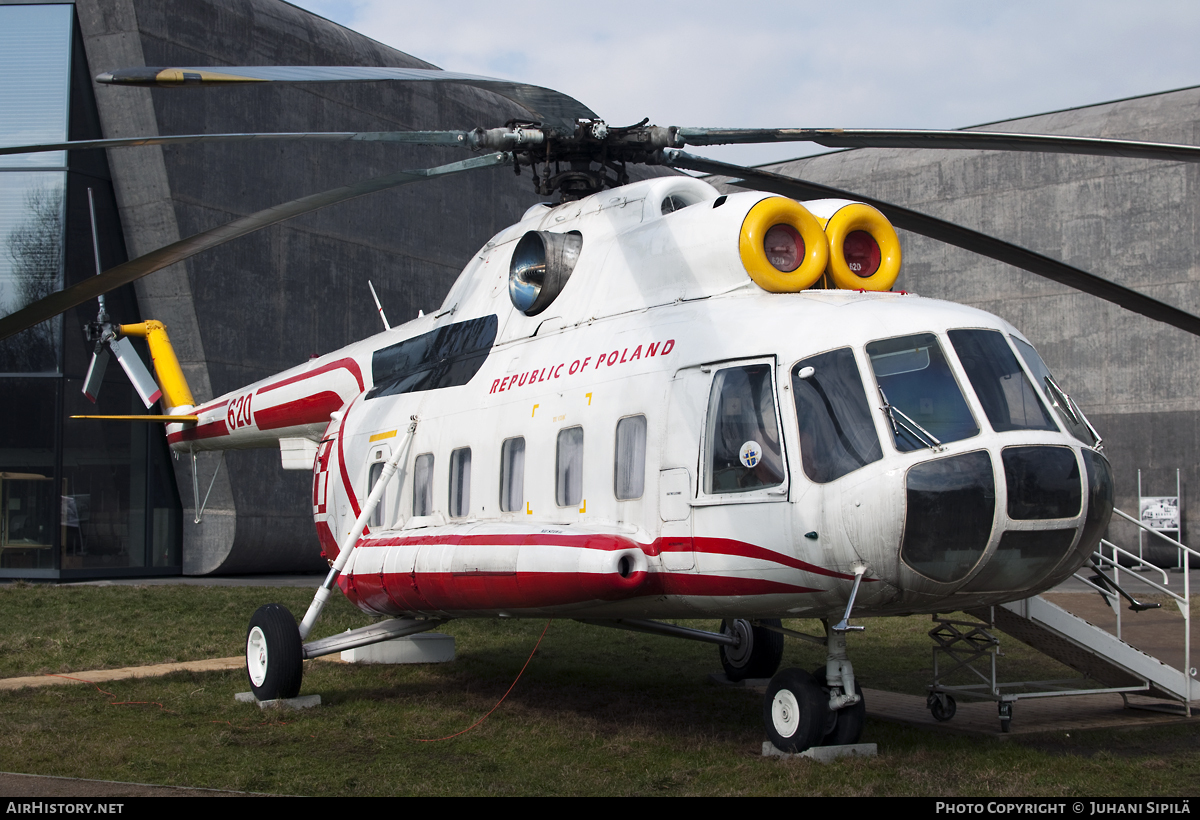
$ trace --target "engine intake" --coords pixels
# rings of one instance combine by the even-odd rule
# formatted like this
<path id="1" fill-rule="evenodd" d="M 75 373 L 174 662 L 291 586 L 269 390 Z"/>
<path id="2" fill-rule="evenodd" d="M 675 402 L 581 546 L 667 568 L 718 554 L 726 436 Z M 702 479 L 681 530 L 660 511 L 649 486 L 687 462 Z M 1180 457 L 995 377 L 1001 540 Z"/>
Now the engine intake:
<path id="1" fill-rule="evenodd" d="M 824 272 L 829 260 L 829 245 L 819 222 L 803 205 L 787 198 L 774 196 L 759 201 L 748 213 L 743 222 L 739 242 L 741 260 L 751 279 L 766 291 L 779 293 L 800 291 L 812 287 Z"/>
<path id="2" fill-rule="evenodd" d="M 529 230 L 518 242 L 510 262 L 509 293 L 512 304 L 527 316 L 534 316 L 545 310 L 561 292 L 577 263 L 583 240 L 580 232 L 556 233 Z"/>

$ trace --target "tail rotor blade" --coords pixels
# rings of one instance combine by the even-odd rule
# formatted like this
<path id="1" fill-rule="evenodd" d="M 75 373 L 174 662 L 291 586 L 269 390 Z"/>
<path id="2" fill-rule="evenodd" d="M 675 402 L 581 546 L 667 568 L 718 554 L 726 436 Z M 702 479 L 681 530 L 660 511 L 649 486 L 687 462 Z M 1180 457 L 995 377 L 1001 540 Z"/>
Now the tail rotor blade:
<path id="1" fill-rule="evenodd" d="M 107 347 L 99 344 L 92 356 L 82 392 L 88 400 L 94 404 L 97 403 L 106 369 L 110 358 L 110 353 Z"/>
<path id="2" fill-rule="evenodd" d="M 124 338 L 109 342 L 113 352 L 147 408 L 151 407 L 161 396 L 161 391 L 129 340 Z"/>

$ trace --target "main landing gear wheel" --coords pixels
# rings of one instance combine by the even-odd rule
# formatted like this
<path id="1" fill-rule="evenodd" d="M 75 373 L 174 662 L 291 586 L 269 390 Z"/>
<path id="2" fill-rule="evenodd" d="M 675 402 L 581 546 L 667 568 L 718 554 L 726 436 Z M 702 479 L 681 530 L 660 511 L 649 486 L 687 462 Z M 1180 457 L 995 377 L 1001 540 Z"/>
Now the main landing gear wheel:
<path id="1" fill-rule="evenodd" d="M 720 630 L 722 634 L 738 636 L 739 642 L 737 646 L 719 646 L 721 664 L 728 680 L 736 682 L 750 678 L 769 678 L 778 670 L 783 654 L 783 635 L 764 626 L 754 626 L 745 618 L 721 621 Z M 760 624 L 781 627 L 781 620 L 761 620 Z"/>
<path id="2" fill-rule="evenodd" d="M 798 669 L 784 669 L 772 678 L 764 700 L 764 721 L 769 739 L 781 752 L 798 753 L 820 743 L 824 734 L 828 711 L 826 694 L 806 671 Z"/>
<path id="3" fill-rule="evenodd" d="M 824 733 L 819 745 L 826 746 L 857 744 L 861 737 L 865 721 L 865 700 L 861 689 L 856 680 L 855 685 L 855 693 L 859 698 L 858 702 L 838 710 L 826 710 Z M 827 705 L 829 690 L 826 678 L 826 668 L 820 668 L 813 673 L 814 681 L 825 695 Z"/>
<path id="4" fill-rule="evenodd" d="M 261 701 L 295 697 L 301 688 L 303 649 L 296 621 L 288 609 L 279 604 L 268 604 L 259 608 L 251 618 L 246 641 L 246 667 L 252 690 L 256 698 Z"/>

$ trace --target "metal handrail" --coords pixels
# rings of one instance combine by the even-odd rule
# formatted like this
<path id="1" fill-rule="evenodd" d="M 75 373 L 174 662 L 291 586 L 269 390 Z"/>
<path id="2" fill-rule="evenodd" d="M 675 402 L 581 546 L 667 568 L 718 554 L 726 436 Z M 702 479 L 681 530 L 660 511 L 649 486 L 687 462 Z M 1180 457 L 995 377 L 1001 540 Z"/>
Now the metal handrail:
<path id="1" fill-rule="evenodd" d="M 1153 534 L 1166 541 L 1181 551 L 1183 584 L 1183 595 L 1176 593 L 1165 586 L 1169 581 L 1169 576 L 1163 569 L 1105 539 L 1100 540 L 1101 547 L 1094 555 L 1098 560 L 1098 565 L 1112 566 L 1113 580 L 1119 587 L 1121 566 L 1117 556 L 1124 556 L 1139 566 L 1157 571 L 1162 575 L 1163 586 L 1135 573 L 1134 577 L 1142 583 L 1168 596 L 1175 601 L 1184 619 L 1184 667 L 1181 671 L 1186 701 L 1190 702 L 1192 691 L 1192 678 L 1196 676 L 1196 671 L 1191 664 L 1190 637 L 1190 556 L 1200 557 L 1200 552 L 1146 525 L 1138 519 L 1114 507 L 1113 513 L 1140 528 Z M 1099 587 L 1077 572 L 1076 577 L 1111 600 L 1116 593 Z M 1115 605 L 1116 623 L 1116 637 L 1122 640 L 1122 607 Z M 1112 558 L 1104 555 L 1103 546 L 1112 550 Z M 1190 717 L 1190 704 L 1186 710 Z"/>
<path id="2" fill-rule="evenodd" d="M 1101 552 L 1097 553 L 1102 561 L 1119 568 L 1119 562 L 1115 559 L 1118 553 L 1147 566 L 1147 571 L 1156 571 L 1160 573 L 1163 579 L 1163 584 L 1169 583 L 1169 574 L 1161 568 L 1146 561 L 1141 557 L 1105 539 L 1101 539 L 1101 544 L 1110 548 L 1113 552 L 1113 557 L 1109 558 Z M 1157 584 L 1144 578 L 1138 577 L 1142 582 L 1178 599 L 1182 600 L 1178 594 L 1172 592 L 1168 587 Z"/>
<path id="3" fill-rule="evenodd" d="M 1177 547 L 1195 556 L 1200 557 L 1200 552 L 1185 545 L 1180 542 L 1165 535 L 1160 531 L 1146 525 L 1138 519 L 1131 516 L 1118 509 L 1114 508 L 1113 513 L 1125 519 L 1138 527 L 1159 537 Z"/>

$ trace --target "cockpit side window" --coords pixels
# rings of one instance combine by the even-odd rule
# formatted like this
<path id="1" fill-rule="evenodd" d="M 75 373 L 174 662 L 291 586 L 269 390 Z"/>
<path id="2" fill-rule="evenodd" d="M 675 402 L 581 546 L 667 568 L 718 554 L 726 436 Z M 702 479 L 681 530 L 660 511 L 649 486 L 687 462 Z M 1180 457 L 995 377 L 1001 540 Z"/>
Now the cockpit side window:
<path id="1" fill-rule="evenodd" d="M 979 433 L 979 427 L 972 415 L 935 335 L 927 333 L 876 341 L 866 346 L 894 436 L 896 449 L 905 452 L 969 438 Z"/>
<path id="2" fill-rule="evenodd" d="M 1098 442 L 1072 399 L 1062 390 L 1037 352 L 1031 345 L 1013 336 L 1012 339 L 1035 380 L 1041 386 L 1067 432 L 1088 446 L 1095 446 Z"/>
<path id="3" fill-rule="evenodd" d="M 861 376 L 851 348 L 843 348 L 801 360 L 792 369 L 792 383 L 799 427 L 801 459 L 805 473 L 815 483 L 828 483 L 882 458 L 882 450 L 872 419 Z"/>
<path id="4" fill-rule="evenodd" d="M 980 329 L 949 330 L 950 340 L 992 427 L 997 433 L 1017 430 L 1056 430 L 1054 423 L 1000 331 Z"/>
<path id="5" fill-rule="evenodd" d="M 709 421 L 706 445 L 707 461 L 705 493 L 712 494 L 745 492 L 782 484 L 785 477 L 782 448 L 775 406 L 771 365 L 764 363 L 722 369 L 715 374 L 710 395 L 708 415 Z"/>

